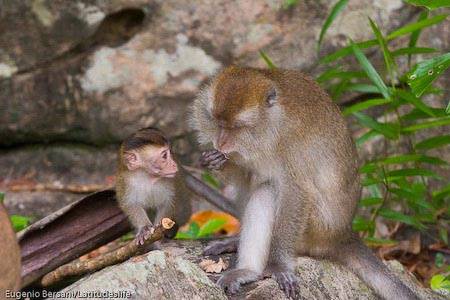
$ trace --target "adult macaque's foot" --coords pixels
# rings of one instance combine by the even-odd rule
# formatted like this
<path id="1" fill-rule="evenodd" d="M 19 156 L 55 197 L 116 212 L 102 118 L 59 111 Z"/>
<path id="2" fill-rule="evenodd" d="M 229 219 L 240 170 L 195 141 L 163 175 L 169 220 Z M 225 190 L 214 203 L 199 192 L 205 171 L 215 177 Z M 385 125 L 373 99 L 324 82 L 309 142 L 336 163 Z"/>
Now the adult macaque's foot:
<path id="1" fill-rule="evenodd" d="M 238 242 L 238 238 L 231 238 L 224 241 L 216 241 L 212 242 L 207 246 L 203 252 L 204 255 L 218 255 L 226 253 L 232 253 L 237 251 Z"/>
<path id="2" fill-rule="evenodd" d="M 234 269 L 227 272 L 218 279 L 217 284 L 228 294 L 233 294 L 237 293 L 242 285 L 248 283 L 253 282 L 259 279 L 259 275 L 255 272 L 247 269 Z"/>
<path id="3" fill-rule="evenodd" d="M 270 277 L 274 278 L 277 282 L 281 290 L 283 290 L 287 297 L 295 299 L 297 295 L 298 285 L 298 279 L 294 272 L 287 269 L 282 268 L 275 266 L 267 266 L 263 274 L 265 278 Z"/>
<path id="4" fill-rule="evenodd" d="M 135 241 L 137 245 L 143 245 L 145 241 L 146 240 L 153 234 L 155 230 L 152 224 L 148 224 L 140 228 L 136 236 Z"/>
<path id="5" fill-rule="evenodd" d="M 209 150 L 202 153 L 200 160 L 201 165 L 211 170 L 220 170 L 228 159 L 228 157 L 223 153 L 218 150 L 213 149 L 215 150 Z"/>

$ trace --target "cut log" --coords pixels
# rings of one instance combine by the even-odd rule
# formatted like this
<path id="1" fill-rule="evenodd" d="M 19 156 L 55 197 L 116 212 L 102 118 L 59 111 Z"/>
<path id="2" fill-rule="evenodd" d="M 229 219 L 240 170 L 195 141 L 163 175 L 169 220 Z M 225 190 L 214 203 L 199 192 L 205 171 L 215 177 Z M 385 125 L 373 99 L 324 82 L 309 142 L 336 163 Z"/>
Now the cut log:
<path id="1" fill-rule="evenodd" d="M 121 236 L 130 231 L 131 227 L 126 217 L 117 205 L 115 198 L 115 193 L 112 189 L 95 193 L 67 206 L 32 225 L 19 234 L 22 262 L 22 287 L 28 286 L 49 272 L 62 265 L 71 261 L 92 250 Z"/>

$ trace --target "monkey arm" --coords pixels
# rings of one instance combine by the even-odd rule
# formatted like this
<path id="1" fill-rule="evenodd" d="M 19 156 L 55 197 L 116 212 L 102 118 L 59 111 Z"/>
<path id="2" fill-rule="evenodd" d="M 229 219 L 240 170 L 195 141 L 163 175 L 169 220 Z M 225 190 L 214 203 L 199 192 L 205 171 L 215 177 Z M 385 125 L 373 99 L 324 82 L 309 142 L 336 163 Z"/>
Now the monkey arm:
<path id="1" fill-rule="evenodd" d="M 120 205 L 121 208 L 127 216 L 128 216 L 131 223 L 134 227 L 135 228 L 139 230 L 139 229 L 149 225 L 152 226 L 153 224 L 150 220 L 145 210 L 142 206 L 135 204 L 127 204 L 129 203 Z"/>

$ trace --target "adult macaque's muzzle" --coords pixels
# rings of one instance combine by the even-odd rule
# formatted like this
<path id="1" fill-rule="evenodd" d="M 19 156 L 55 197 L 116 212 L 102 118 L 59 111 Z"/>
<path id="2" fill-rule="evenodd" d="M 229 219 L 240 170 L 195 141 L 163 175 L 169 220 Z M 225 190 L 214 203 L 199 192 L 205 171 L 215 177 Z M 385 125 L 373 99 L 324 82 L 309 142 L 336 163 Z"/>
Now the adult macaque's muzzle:
<path id="1" fill-rule="evenodd" d="M 216 149 L 224 153 L 230 152 L 231 150 L 232 145 L 231 140 L 231 136 L 230 131 L 223 128 L 220 128 L 216 142 Z"/>

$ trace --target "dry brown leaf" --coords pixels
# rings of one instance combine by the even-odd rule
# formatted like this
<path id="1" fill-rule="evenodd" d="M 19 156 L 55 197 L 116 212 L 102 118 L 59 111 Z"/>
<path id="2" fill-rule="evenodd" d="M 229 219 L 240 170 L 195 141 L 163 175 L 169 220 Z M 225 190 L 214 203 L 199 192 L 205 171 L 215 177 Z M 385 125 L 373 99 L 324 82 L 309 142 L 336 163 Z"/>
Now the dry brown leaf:
<path id="1" fill-rule="evenodd" d="M 228 268 L 228 264 L 224 262 L 222 258 L 221 259 L 220 257 L 218 262 L 213 261 L 215 260 L 207 259 L 203 259 L 199 264 L 199 265 L 201 268 L 203 270 L 208 273 L 220 273 Z"/>

